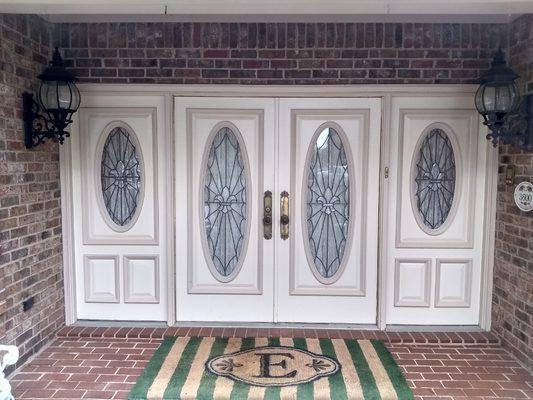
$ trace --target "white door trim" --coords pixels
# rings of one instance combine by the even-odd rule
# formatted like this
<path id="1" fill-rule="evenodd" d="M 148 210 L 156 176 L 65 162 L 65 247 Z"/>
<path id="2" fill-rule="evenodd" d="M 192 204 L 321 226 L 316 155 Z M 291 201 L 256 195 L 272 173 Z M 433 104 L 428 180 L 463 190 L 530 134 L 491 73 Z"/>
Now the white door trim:
<path id="1" fill-rule="evenodd" d="M 290 86 L 278 85 L 270 86 L 210 85 L 138 84 L 97 84 L 85 83 L 79 85 L 82 97 L 87 94 L 140 96 L 147 95 L 165 96 L 165 137 L 168 143 L 167 170 L 174 171 L 173 104 L 174 97 L 186 96 L 283 97 L 383 97 L 382 128 L 385 133 L 390 128 L 390 105 L 392 96 L 406 95 L 413 96 L 448 96 L 452 94 L 474 95 L 477 85 L 459 85 L 453 84 L 431 85 L 337 85 Z M 60 147 L 60 167 L 63 240 L 63 258 L 66 324 L 70 325 L 76 322 L 76 305 L 73 227 L 72 213 L 73 209 L 72 198 L 71 151 L 69 139 L 66 144 Z M 480 328 L 490 330 L 490 322 L 493 265 L 496 204 L 497 152 L 487 145 L 487 170 L 486 201 L 487 206 L 484 218 L 485 230 L 483 252 L 483 273 L 482 278 Z M 175 289 L 174 224 L 170 224 L 167 234 L 172 244 L 168 250 L 167 284 L 168 288 L 167 322 L 170 326 L 175 323 Z M 379 329 L 384 329 L 385 314 L 386 278 L 386 272 L 381 267 L 387 251 L 380 240 L 379 249 L 378 316 L 377 323 Z M 388 187 L 384 174 L 384 168 L 389 165 L 387 143 L 382 143 L 382 160 L 380 170 L 380 239 L 386 233 L 383 224 L 383 210 L 386 210 Z M 165 203 L 165 214 L 174 217 L 174 177 L 172 172 L 166 179 L 170 193 Z M 75 132 L 79 130 L 77 115 L 70 131 Z"/>
<path id="2" fill-rule="evenodd" d="M 65 321 L 66 325 L 71 325 L 77 322 L 76 293 L 76 279 L 74 246 L 72 184 L 71 153 L 71 142 L 67 139 L 62 147 L 61 145 L 59 154 L 60 164 L 61 204 L 62 236 L 63 246 L 62 253 L 64 288 L 65 316 Z M 74 132 L 79 131 L 78 121 L 79 122 L 78 114 L 75 114 L 69 131 Z"/>

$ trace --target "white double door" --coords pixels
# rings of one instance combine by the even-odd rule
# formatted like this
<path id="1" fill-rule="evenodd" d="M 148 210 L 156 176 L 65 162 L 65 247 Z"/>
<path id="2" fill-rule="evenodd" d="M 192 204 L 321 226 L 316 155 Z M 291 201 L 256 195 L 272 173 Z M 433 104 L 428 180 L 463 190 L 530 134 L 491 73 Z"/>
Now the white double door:
<path id="1" fill-rule="evenodd" d="M 303 322 L 314 323 L 375 323 L 377 302 L 378 231 L 381 99 L 373 98 L 284 99 L 266 98 L 201 98 L 181 97 L 175 99 L 176 265 L 177 321 Z"/>

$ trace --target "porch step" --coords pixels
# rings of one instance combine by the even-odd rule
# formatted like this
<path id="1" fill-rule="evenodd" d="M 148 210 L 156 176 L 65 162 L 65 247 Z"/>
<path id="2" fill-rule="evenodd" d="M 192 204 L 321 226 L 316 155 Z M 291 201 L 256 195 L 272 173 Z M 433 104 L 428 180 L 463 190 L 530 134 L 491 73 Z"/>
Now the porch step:
<path id="1" fill-rule="evenodd" d="M 500 341 L 495 335 L 489 332 L 474 331 L 470 332 L 392 332 L 373 330 L 327 329 L 273 328 L 234 328 L 212 327 L 172 327 L 162 328 L 87 326 L 74 325 L 62 328 L 57 335 L 61 337 L 148 339 L 162 339 L 167 336 L 210 336 L 233 337 L 294 337 L 319 338 L 379 339 L 387 343 L 419 345 L 443 345 L 447 344 L 480 345 L 499 345 Z"/>

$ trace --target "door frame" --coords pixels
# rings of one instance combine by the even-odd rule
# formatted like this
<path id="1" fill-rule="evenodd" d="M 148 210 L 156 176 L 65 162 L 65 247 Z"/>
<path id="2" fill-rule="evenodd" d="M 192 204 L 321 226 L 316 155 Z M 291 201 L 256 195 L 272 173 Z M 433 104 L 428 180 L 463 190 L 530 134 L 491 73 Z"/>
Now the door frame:
<path id="1" fill-rule="evenodd" d="M 478 85 L 466 84 L 417 84 L 402 85 L 396 84 L 374 85 L 315 85 L 309 86 L 287 85 L 262 86 L 222 85 L 133 84 L 114 84 L 84 83 L 79 85 L 81 96 L 90 95 L 114 96 L 119 95 L 136 96 L 155 95 L 164 97 L 164 137 L 167 144 L 167 170 L 172 172 L 167 174 L 166 181 L 170 192 L 163 211 L 167 215 L 171 215 L 174 223 L 168 224 L 167 237 L 172 238 L 167 253 L 170 261 L 167 267 L 167 325 L 175 324 L 176 307 L 175 284 L 176 273 L 174 248 L 175 244 L 174 175 L 174 97 L 325 97 L 382 97 L 379 215 L 377 314 L 376 327 L 381 330 L 385 329 L 386 283 L 386 268 L 381 268 L 388 254 L 382 239 L 386 233 L 386 216 L 383 210 L 387 210 L 389 199 L 389 186 L 384 174 L 385 168 L 389 166 L 391 102 L 394 96 L 412 96 L 416 97 L 460 95 L 473 98 Z M 74 252 L 73 220 L 71 154 L 71 143 L 68 139 L 60 148 L 60 166 L 61 202 L 63 237 L 63 256 L 65 311 L 66 324 L 71 325 L 77 322 Z M 491 305 L 494 256 L 498 152 L 487 142 L 487 173 L 485 177 L 485 202 L 483 244 L 480 316 L 479 325 L 482 329 L 489 330 L 491 325 Z M 79 117 L 75 114 L 71 132 L 79 131 Z M 486 128 L 480 125 L 480 135 L 485 134 Z"/>

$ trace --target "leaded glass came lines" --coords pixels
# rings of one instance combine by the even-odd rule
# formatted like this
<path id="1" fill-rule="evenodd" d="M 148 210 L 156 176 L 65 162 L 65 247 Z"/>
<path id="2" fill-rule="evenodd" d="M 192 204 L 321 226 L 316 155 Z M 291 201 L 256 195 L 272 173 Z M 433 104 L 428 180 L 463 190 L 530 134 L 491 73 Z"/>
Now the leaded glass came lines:
<path id="1" fill-rule="evenodd" d="M 317 272 L 324 278 L 331 278 L 336 274 L 341 265 L 346 245 L 348 233 L 350 212 L 350 182 L 348 170 L 348 162 L 340 135 L 334 128 L 325 128 L 318 136 L 310 157 L 307 184 L 307 229 L 309 246 L 312 259 Z"/>
<path id="2" fill-rule="evenodd" d="M 205 231 L 209 254 L 216 270 L 222 277 L 229 277 L 238 265 L 246 233 L 246 213 L 247 187 L 245 166 L 239 143 L 233 131 L 228 126 L 219 130 L 214 137 L 209 151 L 204 180 L 204 211 Z"/>
<path id="3" fill-rule="evenodd" d="M 456 178 L 456 168 L 454 151 L 449 138 L 445 132 L 441 129 L 436 128 L 431 130 L 424 139 L 418 151 L 418 157 L 416 165 L 417 169 L 415 180 L 416 184 L 415 195 L 417 203 L 417 208 L 425 226 L 433 230 L 437 229 L 443 225 L 447 218 L 451 209 L 454 198 Z"/>
<path id="4" fill-rule="evenodd" d="M 111 220 L 116 224 L 122 227 L 126 225 L 131 221 L 135 214 L 138 206 L 141 189 L 142 179 L 140 156 L 137 148 L 131 134 L 125 129 L 121 127 L 116 127 L 109 134 L 102 149 L 101 174 L 101 187 L 105 206 Z"/>

